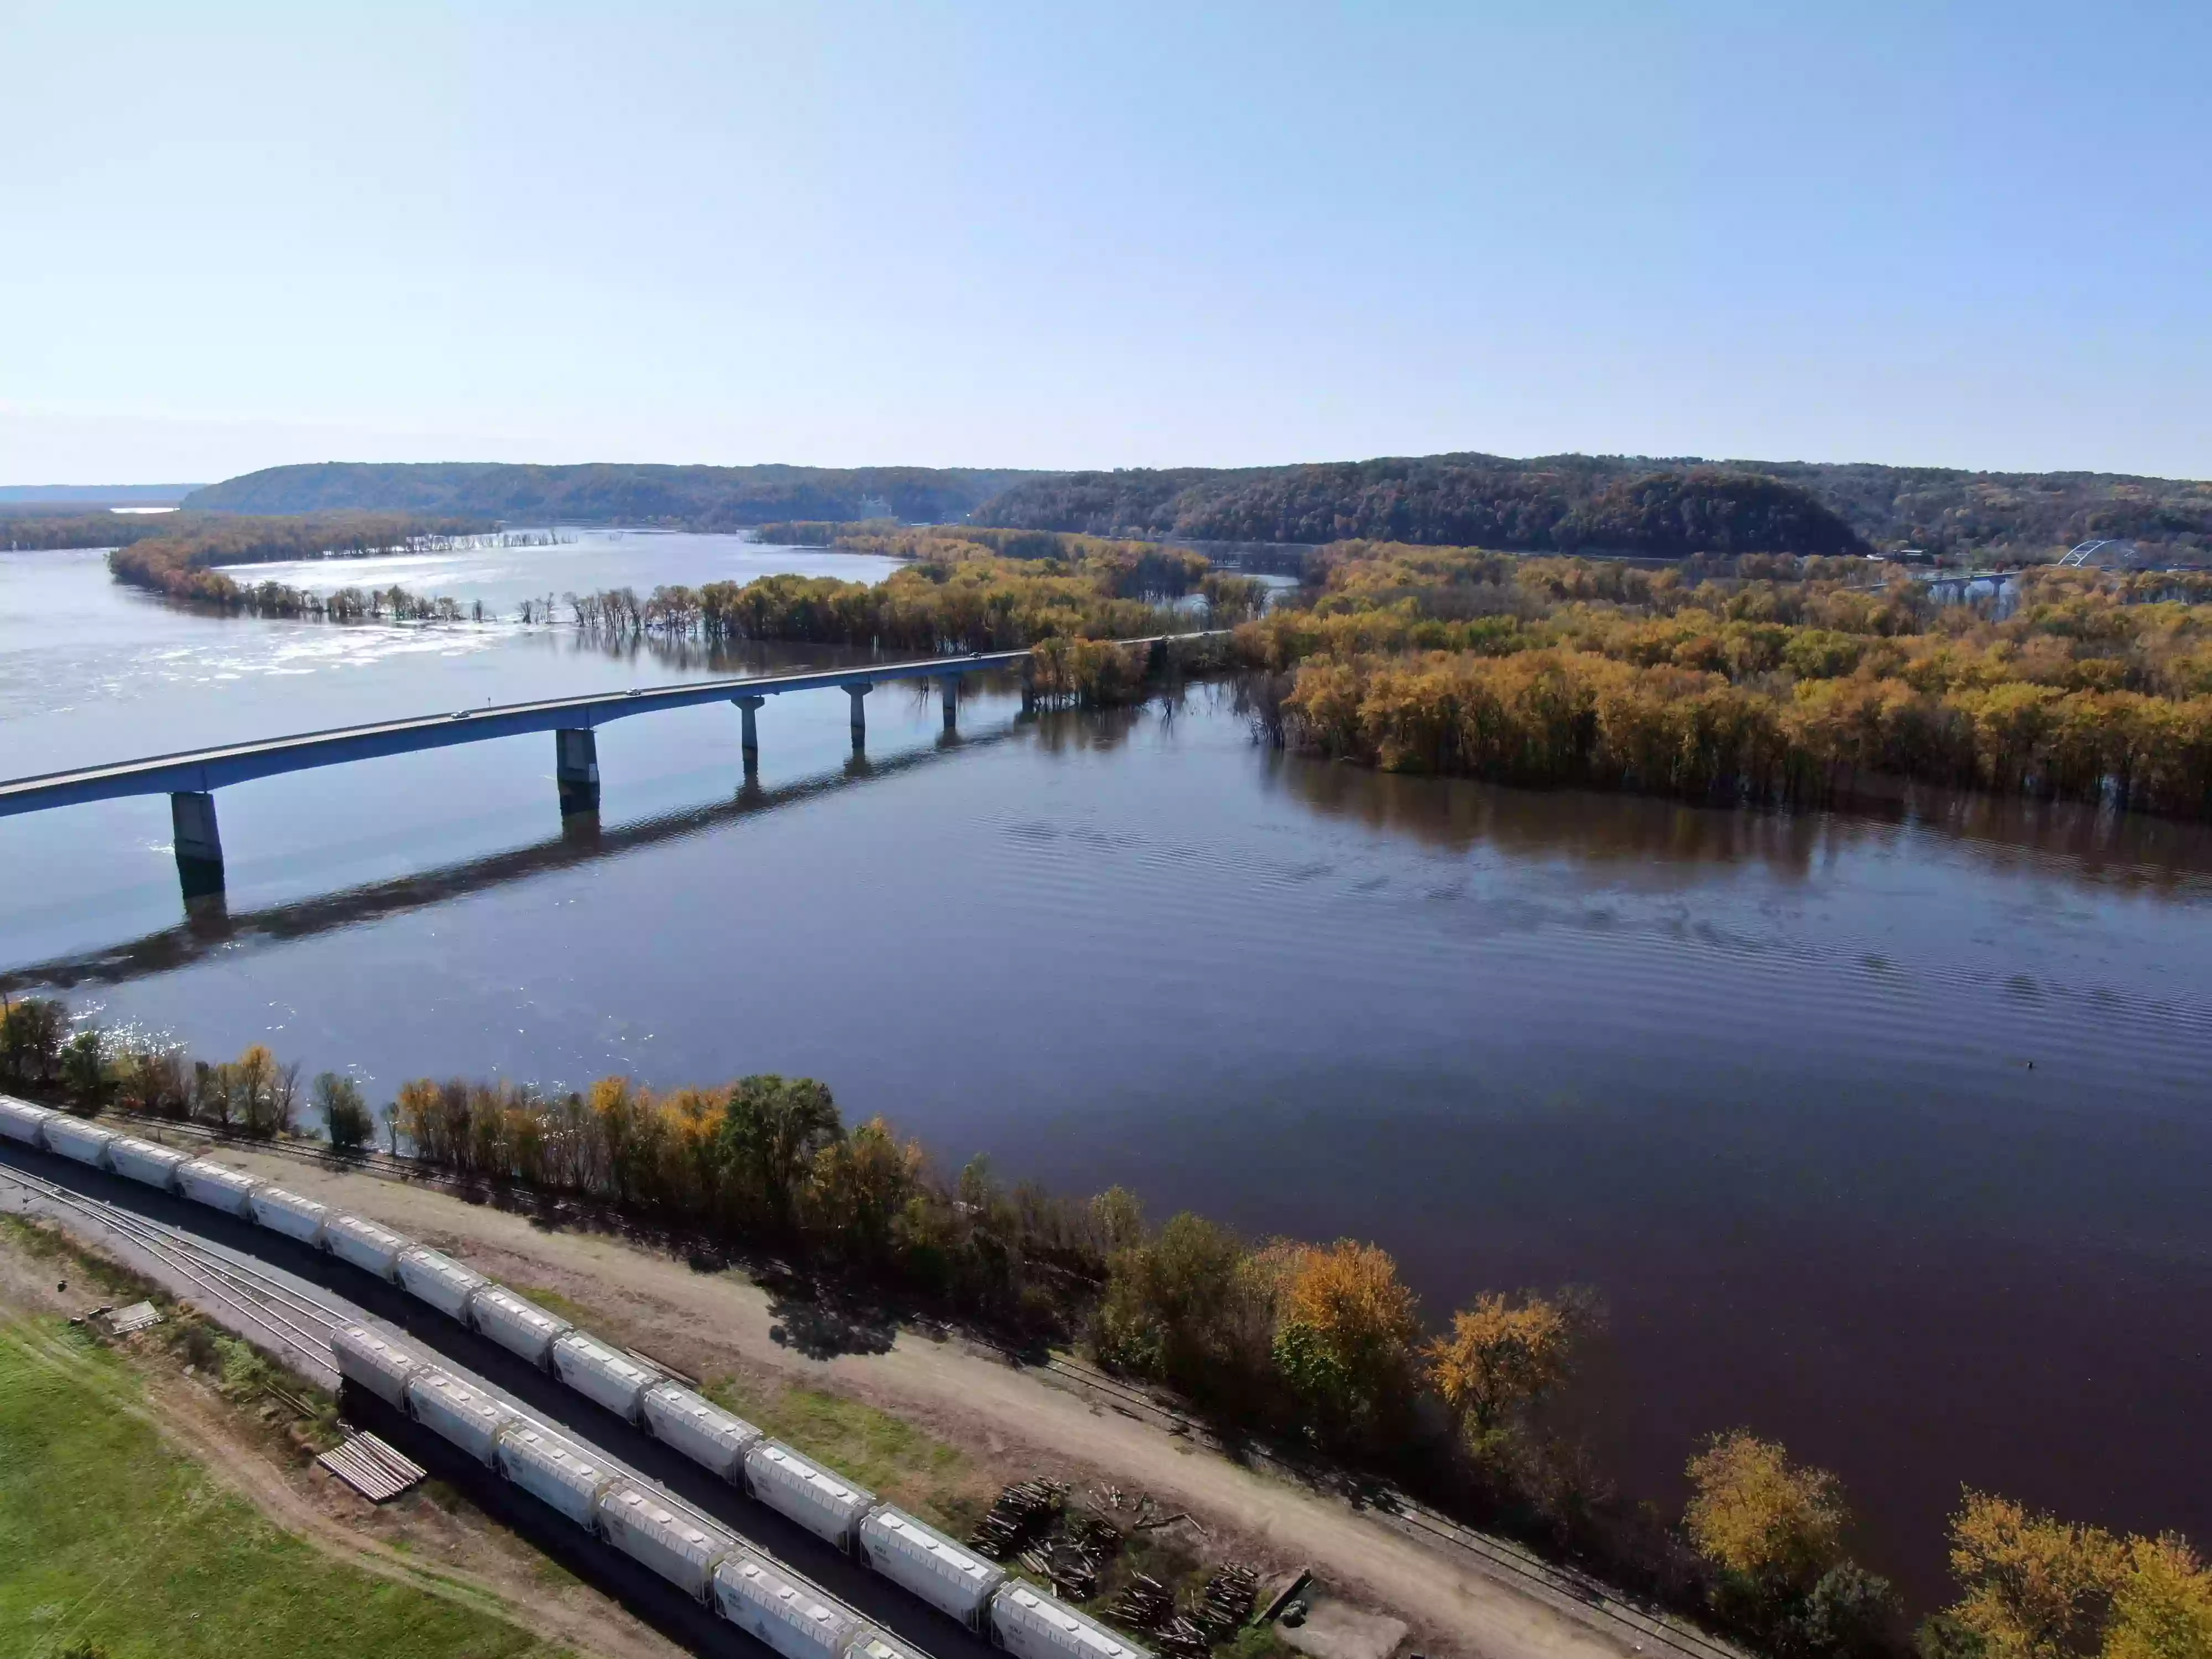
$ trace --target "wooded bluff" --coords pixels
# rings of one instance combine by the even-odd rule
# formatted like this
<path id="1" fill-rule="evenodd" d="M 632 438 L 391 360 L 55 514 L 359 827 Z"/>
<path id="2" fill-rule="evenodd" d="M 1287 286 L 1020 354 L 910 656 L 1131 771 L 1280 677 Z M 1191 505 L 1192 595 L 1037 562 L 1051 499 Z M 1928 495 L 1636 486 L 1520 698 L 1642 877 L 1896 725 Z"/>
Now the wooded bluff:
<path id="1" fill-rule="evenodd" d="M 711 532 L 783 520 L 946 522 L 1118 536 L 1318 544 L 1350 538 L 1555 552 L 1829 554 L 1910 546 L 1939 553 L 2037 553 L 2097 538 L 2132 539 L 2185 560 L 2212 557 L 2212 483 L 2084 472 L 1998 473 L 1869 465 L 1565 454 L 1522 459 L 1458 453 L 1271 467 L 1036 472 L 1007 469 L 328 464 L 276 467 L 205 487 L 186 499 L 188 511 L 268 514 L 368 510 L 485 516 L 514 523 L 659 525 Z"/>

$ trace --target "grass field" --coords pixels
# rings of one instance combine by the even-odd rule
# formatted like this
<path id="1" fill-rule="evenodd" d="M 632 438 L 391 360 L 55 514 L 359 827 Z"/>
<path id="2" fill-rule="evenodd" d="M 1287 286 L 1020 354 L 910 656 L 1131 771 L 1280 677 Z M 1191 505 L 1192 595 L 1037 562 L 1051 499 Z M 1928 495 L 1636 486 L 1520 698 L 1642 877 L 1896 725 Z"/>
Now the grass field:
<path id="1" fill-rule="evenodd" d="M 990 1492 L 958 1450 L 908 1422 L 863 1403 L 798 1386 L 751 1389 L 730 1378 L 708 1385 L 707 1395 L 782 1441 L 884 1497 L 893 1498 L 925 1518 L 958 1530 L 974 1523 L 988 1503 Z"/>
<path id="2" fill-rule="evenodd" d="M 137 1382 L 121 1364 L 58 1321 L 0 1322 L 0 1659 L 55 1659 L 85 1641 L 116 1659 L 291 1659 L 301 1655 L 374 1656 L 386 1659 L 553 1659 L 556 1651 L 490 1614 L 385 1580 L 331 1559 L 276 1528 L 192 1461 L 167 1450 L 151 1425 L 121 1408 L 143 1398 Z"/>

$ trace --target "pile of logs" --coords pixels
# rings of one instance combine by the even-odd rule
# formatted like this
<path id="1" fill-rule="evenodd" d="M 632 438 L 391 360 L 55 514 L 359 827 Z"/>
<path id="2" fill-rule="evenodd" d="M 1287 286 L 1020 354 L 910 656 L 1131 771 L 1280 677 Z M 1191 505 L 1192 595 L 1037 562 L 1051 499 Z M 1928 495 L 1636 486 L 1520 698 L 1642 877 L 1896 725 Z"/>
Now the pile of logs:
<path id="1" fill-rule="evenodd" d="M 1212 1640 L 1224 1640 L 1251 1621 L 1256 1600 L 1258 1576 L 1253 1568 L 1231 1562 L 1213 1573 L 1193 1615 Z"/>
<path id="2" fill-rule="evenodd" d="M 1102 1577 L 1127 1541 L 1122 1527 L 1096 1509 L 1068 1506 L 1068 1487 L 1060 1481 L 1039 1479 L 1005 1487 L 969 1540 L 969 1546 L 999 1560 L 1013 1562 L 1070 1601 L 1086 1603 L 1097 1594 Z M 1256 1570 L 1231 1562 L 1217 1569 L 1191 1606 L 1179 1611 L 1175 1593 L 1158 1580 L 1133 1571 L 1118 1597 L 1103 1611 L 1118 1626 L 1151 1633 L 1164 1659 L 1207 1659 L 1213 1644 L 1231 1639 L 1253 1617 L 1259 1588 Z M 1097 1493 L 1108 1510 L 1136 1512 L 1129 1529 L 1141 1533 L 1191 1517 L 1182 1512 L 1163 1516 L 1151 1496 L 1107 1486 Z"/>
<path id="3" fill-rule="evenodd" d="M 1257 1574 L 1249 1567 L 1231 1563 L 1215 1571 L 1195 1605 L 1184 1613 L 1176 1612 L 1173 1594 L 1158 1581 L 1141 1573 L 1133 1574 L 1121 1596 L 1105 1610 L 1108 1617 L 1121 1625 L 1152 1633 L 1165 1659 L 1206 1659 L 1212 1645 L 1231 1638 L 1250 1620 L 1256 1599 Z"/>
<path id="4" fill-rule="evenodd" d="M 1101 1573 L 1122 1547 L 1121 1530 L 1096 1513 L 1086 1510 L 1066 1513 L 1061 1535 L 1043 1547 L 1022 1553 L 1019 1564 L 1032 1573 L 1048 1579 L 1060 1595 L 1076 1601 L 1088 1601 L 1097 1593 Z"/>
<path id="5" fill-rule="evenodd" d="M 1134 1573 L 1121 1596 L 1106 1609 L 1107 1617 L 1122 1625 L 1147 1631 L 1157 1630 L 1171 1618 L 1174 1613 L 1173 1594 L 1156 1580 L 1142 1573 Z"/>
<path id="6" fill-rule="evenodd" d="M 1036 1480 L 1006 1487 L 969 1538 L 969 1546 L 1001 1562 L 1021 1553 L 1027 1546 L 1048 1532 L 1063 1509 L 1067 1488 L 1064 1483 L 1046 1480 Z"/>

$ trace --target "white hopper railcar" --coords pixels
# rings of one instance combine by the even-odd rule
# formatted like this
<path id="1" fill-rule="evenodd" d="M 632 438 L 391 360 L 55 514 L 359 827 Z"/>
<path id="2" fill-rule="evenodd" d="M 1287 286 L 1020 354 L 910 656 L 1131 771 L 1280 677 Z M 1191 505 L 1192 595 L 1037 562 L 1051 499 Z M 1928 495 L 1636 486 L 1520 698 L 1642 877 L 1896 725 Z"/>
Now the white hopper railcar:
<path id="1" fill-rule="evenodd" d="M 416 1419 L 487 1465 L 493 1463 L 500 1437 L 519 1420 L 514 1413 L 483 1392 L 428 1365 L 418 1368 L 406 1381 L 407 1407 Z"/>
<path id="2" fill-rule="evenodd" d="M 331 1212 L 327 1206 L 271 1185 L 264 1185 L 252 1194 L 249 1200 L 252 1218 L 261 1226 L 313 1246 L 321 1244 L 324 1227 Z"/>
<path id="3" fill-rule="evenodd" d="M 45 1121 L 55 1115 L 50 1110 L 11 1097 L 0 1096 L 0 1136 L 33 1146 L 43 1146 L 40 1132 Z"/>
<path id="4" fill-rule="evenodd" d="M 179 1166 L 177 1172 L 177 1189 L 185 1198 L 236 1217 L 249 1217 L 252 1194 L 264 1182 L 246 1172 L 205 1159 L 192 1159 Z"/>
<path id="5" fill-rule="evenodd" d="M 63 1114 L 50 1114 L 40 1127 L 46 1149 L 81 1163 L 98 1167 L 104 1166 L 106 1148 L 116 1137 L 112 1132 Z"/>
<path id="6" fill-rule="evenodd" d="M 109 1166 L 119 1176 L 167 1191 L 174 1190 L 177 1170 L 189 1160 L 189 1155 L 132 1136 L 118 1135 L 110 1143 L 108 1152 Z"/>
<path id="7" fill-rule="evenodd" d="M 555 1340 L 574 1328 L 569 1323 L 497 1283 L 485 1283 L 467 1303 L 467 1321 L 476 1330 L 543 1369 L 550 1368 L 551 1346 Z"/>
<path id="8" fill-rule="evenodd" d="M 333 1356 L 341 1375 L 396 1407 L 405 1409 L 408 1381 L 423 1364 L 416 1356 L 365 1325 L 352 1325 L 339 1329 L 331 1337 Z"/>
<path id="9" fill-rule="evenodd" d="M 926 1659 L 921 1650 L 897 1643 L 880 1630 L 866 1627 L 848 1648 L 846 1659 Z"/>
<path id="10" fill-rule="evenodd" d="M 324 1227 L 323 1243 L 325 1249 L 337 1257 L 388 1281 L 395 1278 L 398 1258 L 415 1246 L 412 1240 L 374 1222 L 343 1213 L 327 1216 Z"/>
<path id="11" fill-rule="evenodd" d="M 594 1529 L 597 1504 L 617 1477 L 599 1458 L 550 1431 L 520 1423 L 499 1438 L 495 1450 L 495 1467 L 507 1480 L 587 1529 Z"/>
<path id="12" fill-rule="evenodd" d="M 861 1629 L 854 1617 L 830 1601 L 813 1585 L 750 1553 L 743 1552 L 723 1561 L 713 1572 L 714 1601 L 723 1617 L 787 1659 L 840 1659 Z"/>
<path id="13" fill-rule="evenodd" d="M 711 1577 L 717 1564 L 738 1548 L 733 1536 L 672 1510 L 658 1498 L 630 1485 L 618 1484 L 607 1492 L 599 1504 L 600 1531 L 608 1541 L 659 1576 L 703 1602 L 708 1599 Z"/>
<path id="14" fill-rule="evenodd" d="M 641 1395 L 659 1379 L 654 1373 L 586 1333 L 571 1329 L 551 1344 L 554 1370 L 565 1384 L 632 1422 L 638 1420 Z"/>
<path id="15" fill-rule="evenodd" d="M 756 1498 L 822 1538 L 842 1547 L 849 1547 L 858 1522 L 878 1502 L 873 1493 L 847 1480 L 778 1442 L 763 1441 L 747 1453 L 744 1464 L 747 1487 Z"/>
<path id="16" fill-rule="evenodd" d="M 450 1316 L 465 1322 L 469 1298 L 490 1282 L 485 1276 L 426 1246 L 417 1245 L 401 1253 L 396 1264 L 398 1282 L 408 1293 Z"/>
<path id="17" fill-rule="evenodd" d="M 662 1382 L 646 1390 L 640 1401 L 643 1423 L 652 1435 L 694 1462 L 734 1484 L 741 1483 L 744 1461 L 748 1451 L 765 1437 L 761 1430 L 710 1402 L 694 1391 L 672 1382 Z"/>
<path id="18" fill-rule="evenodd" d="M 1147 1650 L 1133 1644 L 1051 1596 L 1020 1583 L 1008 1583 L 994 1596 L 989 1608 L 990 1634 L 995 1644 L 1018 1659 L 1153 1659 Z"/>
<path id="19" fill-rule="evenodd" d="M 1004 1569 L 962 1547 L 921 1521 L 890 1505 L 881 1505 L 867 1515 L 859 1527 L 859 1539 L 863 1561 L 877 1573 L 979 1632 L 982 1631 L 991 1595 L 1007 1577 Z"/>

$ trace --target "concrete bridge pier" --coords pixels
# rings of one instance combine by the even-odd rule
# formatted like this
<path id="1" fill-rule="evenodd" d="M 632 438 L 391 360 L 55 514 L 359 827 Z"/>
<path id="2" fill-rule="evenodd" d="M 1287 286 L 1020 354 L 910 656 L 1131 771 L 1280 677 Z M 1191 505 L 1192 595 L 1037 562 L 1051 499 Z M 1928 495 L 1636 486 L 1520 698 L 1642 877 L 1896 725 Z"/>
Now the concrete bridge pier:
<path id="1" fill-rule="evenodd" d="M 171 793 L 173 848 L 184 896 L 187 902 L 223 892 L 225 886 L 223 860 L 213 793 L 207 792 L 179 792 Z"/>
<path id="2" fill-rule="evenodd" d="M 940 678 L 942 707 L 943 729 L 947 734 L 957 732 L 959 677 L 949 675 Z"/>
<path id="3" fill-rule="evenodd" d="M 756 696 L 732 698 L 741 712 L 741 744 L 744 774 L 748 778 L 757 777 L 759 760 L 756 716 L 766 699 Z"/>
<path id="4" fill-rule="evenodd" d="M 562 817 L 599 811 L 600 793 L 594 731 L 589 728 L 563 728 L 556 730 L 556 778 Z"/>
<path id="5" fill-rule="evenodd" d="M 850 700 L 850 725 L 853 750 L 857 754 L 865 750 L 866 726 L 864 698 L 874 689 L 871 683 L 860 682 L 848 684 L 845 687 Z"/>

